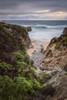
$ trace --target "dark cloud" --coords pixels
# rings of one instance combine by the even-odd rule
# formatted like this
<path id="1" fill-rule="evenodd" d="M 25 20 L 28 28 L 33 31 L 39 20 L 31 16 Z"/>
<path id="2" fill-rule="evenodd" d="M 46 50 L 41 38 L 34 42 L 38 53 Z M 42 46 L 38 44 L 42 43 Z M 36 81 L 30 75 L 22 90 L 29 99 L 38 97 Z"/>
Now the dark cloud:
<path id="1" fill-rule="evenodd" d="M 28 15 L 26 14 L 34 14 L 35 11 L 42 10 L 47 10 L 48 9 L 52 12 L 61 11 L 66 12 L 67 10 L 67 0 L 0 0 L 0 15 L 16 15 L 20 14 L 19 15 L 24 14 Z M 34 18 L 31 16 L 30 16 L 30 17 Z"/>

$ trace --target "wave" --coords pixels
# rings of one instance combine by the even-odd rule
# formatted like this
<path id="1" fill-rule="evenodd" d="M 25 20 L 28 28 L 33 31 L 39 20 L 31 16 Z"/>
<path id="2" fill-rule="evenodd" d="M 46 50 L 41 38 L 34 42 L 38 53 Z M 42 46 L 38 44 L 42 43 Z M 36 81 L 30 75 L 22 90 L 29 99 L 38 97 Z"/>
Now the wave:
<path id="1" fill-rule="evenodd" d="M 47 28 L 52 29 L 56 29 L 63 28 L 67 27 L 67 25 L 57 25 L 51 26 L 53 25 L 49 26 L 51 25 L 23 25 L 26 27 L 30 27 L 40 29 L 49 29 Z"/>
<path id="2" fill-rule="evenodd" d="M 31 28 L 45 28 L 43 29 L 47 28 L 54 29 L 60 28 L 64 28 L 67 27 L 67 25 L 58 25 L 54 26 L 44 25 L 36 25 Z"/>

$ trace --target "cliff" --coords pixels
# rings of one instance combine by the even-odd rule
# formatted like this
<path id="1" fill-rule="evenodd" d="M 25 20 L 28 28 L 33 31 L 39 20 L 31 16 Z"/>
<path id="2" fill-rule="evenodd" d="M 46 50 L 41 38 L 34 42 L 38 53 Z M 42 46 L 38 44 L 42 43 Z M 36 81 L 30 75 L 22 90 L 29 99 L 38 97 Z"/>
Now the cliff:
<path id="1" fill-rule="evenodd" d="M 23 27 L 16 25 L 6 24 L 4 23 L 0 23 L 0 100 L 32 100 L 33 96 L 35 95 L 36 91 L 40 90 L 42 87 L 43 77 L 42 77 L 39 75 L 35 73 L 35 67 L 33 67 L 33 63 L 30 59 L 26 52 L 26 48 L 28 48 L 31 42 L 28 35 L 28 31 L 31 29 Z"/>
<path id="2" fill-rule="evenodd" d="M 49 78 L 47 82 L 45 82 L 51 84 L 51 85 L 54 89 L 55 91 L 53 95 L 52 96 L 48 96 L 44 99 L 47 100 L 67 100 L 67 28 L 65 28 L 62 35 L 60 37 L 56 38 L 56 37 L 52 39 L 47 48 L 45 52 L 44 50 L 44 58 L 40 66 L 40 69 L 41 73 L 39 74 L 43 74 L 45 77 L 44 73 L 47 74 L 48 78 Z M 49 77 L 50 75 L 50 79 Z M 52 90 L 51 91 L 52 93 Z"/>
<path id="3" fill-rule="evenodd" d="M 41 69 L 45 69 L 49 67 L 49 65 L 52 69 L 53 66 L 58 66 L 62 69 L 67 70 L 67 66 L 66 68 L 67 64 L 67 28 L 65 28 L 62 35 L 60 37 L 56 38 L 56 37 L 51 40 L 45 52 L 44 53 L 44 59 L 40 67 Z"/>
<path id="4" fill-rule="evenodd" d="M 29 27 L 23 27 L 16 25 L 7 24 L 3 23 L 0 23 L 0 100 L 66 100 L 67 96 L 67 71 L 66 73 L 67 69 L 67 28 L 64 29 L 63 33 L 60 37 L 56 38 L 53 38 L 47 48 L 45 52 L 44 50 L 44 58 L 41 65 L 39 70 L 42 72 L 39 74 L 36 73 L 37 71 L 33 64 L 33 62 L 29 57 L 26 51 L 27 48 L 29 48 L 29 46 L 31 43 L 31 41 L 28 35 L 28 31 L 31 31 L 31 28 Z"/>

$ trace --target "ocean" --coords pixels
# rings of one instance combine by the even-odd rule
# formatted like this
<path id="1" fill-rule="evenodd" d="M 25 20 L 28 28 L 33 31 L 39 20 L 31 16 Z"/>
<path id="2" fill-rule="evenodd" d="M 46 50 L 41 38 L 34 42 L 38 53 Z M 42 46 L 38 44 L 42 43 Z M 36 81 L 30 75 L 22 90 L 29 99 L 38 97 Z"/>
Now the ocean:
<path id="1" fill-rule="evenodd" d="M 62 33 L 64 28 L 67 27 L 67 20 L 60 20 L 62 21 L 56 20 L 57 21 L 53 20 L 55 21 L 49 20 L 51 21 L 45 20 L 36 20 L 38 21 L 34 20 L 9 20 L 4 22 L 6 22 L 6 23 L 19 25 L 27 27 L 31 27 L 32 29 L 31 33 L 30 31 L 29 34 L 30 39 L 36 40 L 49 41 L 54 37 L 59 37 Z"/>

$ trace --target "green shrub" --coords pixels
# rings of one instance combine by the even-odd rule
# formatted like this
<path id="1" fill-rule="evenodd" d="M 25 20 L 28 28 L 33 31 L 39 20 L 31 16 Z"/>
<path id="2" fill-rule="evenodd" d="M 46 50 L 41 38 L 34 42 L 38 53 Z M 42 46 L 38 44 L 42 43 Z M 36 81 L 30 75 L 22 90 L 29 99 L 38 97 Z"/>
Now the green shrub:
<path id="1" fill-rule="evenodd" d="M 48 83 L 45 84 L 41 87 L 44 88 L 50 86 L 50 84 Z"/>
<path id="2" fill-rule="evenodd" d="M 52 54 L 52 50 L 49 50 L 46 55 L 46 57 L 49 56 L 53 55 Z"/>
<path id="3" fill-rule="evenodd" d="M 36 73 L 35 74 L 37 79 L 42 83 L 44 82 L 44 80 L 43 76 Z"/>
<path id="4" fill-rule="evenodd" d="M 45 75 L 47 79 L 51 78 L 51 75 L 47 73 L 45 73 Z"/>
<path id="5" fill-rule="evenodd" d="M 33 85 L 34 89 L 38 89 L 38 90 L 42 88 L 41 83 L 40 85 L 40 81 L 39 83 L 34 77 L 33 81 Z"/>
<path id="6" fill-rule="evenodd" d="M 24 62 L 17 61 L 17 65 L 20 66 L 26 66 L 26 63 Z"/>
<path id="7" fill-rule="evenodd" d="M 25 76 L 27 72 L 28 73 L 29 72 L 29 68 L 27 68 L 23 70 L 22 75 Z"/>
<path id="8" fill-rule="evenodd" d="M 16 58 L 20 61 L 24 61 L 25 58 L 24 55 L 23 55 L 19 52 L 13 52 L 12 54 L 16 56 Z"/>
<path id="9" fill-rule="evenodd" d="M 13 34 L 6 29 L 4 27 L 3 32 L 4 32 L 10 37 L 13 39 L 15 45 L 19 44 L 18 43 L 18 42 Z"/>
<path id="10" fill-rule="evenodd" d="M 55 49 L 59 49 L 61 45 L 60 41 L 59 43 L 58 41 L 55 47 Z"/>
<path id="11" fill-rule="evenodd" d="M 3 98 L 1 100 L 17 100 L 15 99 L 14 98 L 15 89 L 13 80 L 6 75 L 4 76 L 0 76 L 0 98 Z M 10 98 L 11 99 L 9 99 L 9 98 Z M 13 98 L 14 99 L 12 99 L 12 98 Z"/>
<path id="12" fill-rule="evenodd" d="M 1 69 L 6 71 L 9 70 L 14 70 L 15 68 L 14 69 L 13 65 L 8 64 L 4 62 L 0 62 L 0 71 Z"/>
<path id="13" fill-rule="evenodd" d="M 64 75 L 67 75 L 67 73 L 64 73 Z"/>
<path id="14" fill-rule="evenodd" d="M 29 93 L 32 94 L 33 93 L 34 95 L 33 84 L 32 86 L 31 82 L 28 81 L 24 78 L 26 77 L 18 77 L 17 80 L 17 91 L 21 94 L 25 93 Z"/>
<path id="15" fill-rule="evenodd" d="M 34 72 L 37 70 L 33 67 L 31 67 L 31 70 Z"/>
<path id="16" fill-rule="evenodd" d="M 67 48 L 67 37 L 64 37 L 63 40 L 63 46 L 66 46 Z"/>

